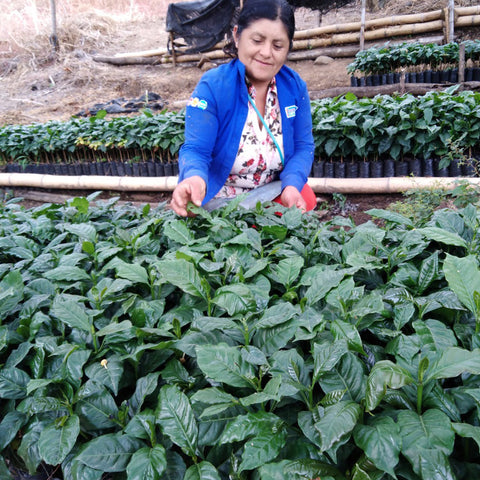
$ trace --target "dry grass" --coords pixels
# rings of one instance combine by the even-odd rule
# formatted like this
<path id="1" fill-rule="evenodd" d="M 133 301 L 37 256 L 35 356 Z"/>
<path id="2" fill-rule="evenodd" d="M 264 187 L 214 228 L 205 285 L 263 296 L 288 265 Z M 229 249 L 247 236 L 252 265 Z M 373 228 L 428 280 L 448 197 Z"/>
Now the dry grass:
<path id="1" fill-rule="evenodd" d="M 165 17 L 168 4 L 179 0 L 78 0 L 60 1 L 56 0 L 56 15 L 57 35 L 63 48 L 68 49 L 91 47 L 102 47 L 115 29 L 123 27 L 132 22 L 145 20 L 146 18 L 157 21 Z M 42 56 L 50 47 L 50 40 L 53 30 L 52 13 L 49 0 L 10 0 L 6 9 L 0 10 L 0 58 L 11 58 L 17 55 L 29 55 L 33 57 Z"/>

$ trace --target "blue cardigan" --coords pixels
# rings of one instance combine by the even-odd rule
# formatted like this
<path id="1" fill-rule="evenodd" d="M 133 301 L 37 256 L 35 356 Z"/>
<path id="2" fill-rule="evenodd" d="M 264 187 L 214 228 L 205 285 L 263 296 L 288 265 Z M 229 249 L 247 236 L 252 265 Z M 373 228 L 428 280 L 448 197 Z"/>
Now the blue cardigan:
<path id="1" fill-rule="evenodd" d="M 245 79 L 245 67 L 239 60 L 235 59 L 205 73 L 196 87 L 186 109 L 185 128 L 185 142 L 180 149 L 179 164 L 179 181 L 197 174 L 205 180 L 207 188 L 204 204 L 214 197 L 226 182 L 235 160 L 248 111 L 248 94 Z M 310 101 L 306 84 L 296 72 L 284 65 L 276 76 L 276 83 L 281 114 L 285 163 L 280 175 L 283 188 L 294 185 L 300 192 L 307 181 L 313 160 L 314 147 Z"/>

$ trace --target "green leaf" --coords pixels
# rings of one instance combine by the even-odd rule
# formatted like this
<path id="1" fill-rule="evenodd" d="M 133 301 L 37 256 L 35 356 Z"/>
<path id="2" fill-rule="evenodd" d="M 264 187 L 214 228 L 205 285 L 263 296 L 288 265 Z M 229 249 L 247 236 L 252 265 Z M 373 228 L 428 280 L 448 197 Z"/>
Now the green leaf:
<path id="1" fill-rule="evenodd" d="M 368 425 L 357 425 L 354 431 L 354 435 L 355 443 L 359 446 L 378 469 L 388 473 L 395 478 L 395 467 L 399 461 L 399 455 L 401 448 L 401 439 L 398 425 L 389 417 L 382 417 Z"/>
<path id="2" fill-rule="evenodd" d="M 335 319 L 332 323 L 330 328 L 333 335 L 336 341 L 342 340 L 346 340 L 347 343 L 351 350 L 355 351 L 362 354 L 366 355 L 363 347 L 361 338 L 359 333 L 357 329 L 352 325 L 339 319 Z"/>
<path id="3" fill-rule="evenodd" d="M 193 264 L 183 259 L 179 259 L 177 260 L 165 260 L 158 262 L 158 268 L 165 281 L 174 285 L 186 293 L 200 298 L 207 299 L 208 293 L 204 283 L 201 282 L 201 277 Z"/>
<path id="4" fill-rule="evenodd" d="M 319 377 L 328 372 L 331 371 L 340 360 L 344 354 L 348 352 L 348 346 L 346 340 L 338 340 L 330 344 L 325 343 L 319 344 L 315 343 L 313 355 L 314 363 L 314 378 L 317 382 Z"/>
<path id="5" fill-rule="evenodd" d="M 85 311 L 85 309 L 77 303 L 72 300 L 64 299 L 60 296 L 56 296 L 49 313 L 64 323 L 73 328 L 77 328 L 89 333 L 91 332 L 91 320 Z"/>
<path id="6" fill-rule="evenodd" d="M 281 302 L 271 307 L 267 308 L 262 316 L 259 321 L 255 323 L 255 328 L 265 328 L 274 327 L 278 325 L 286 322 L 299 315 L 300 311 L 298 307 L 293 305 L 289 302 Z"/>
<path id="7" fill-rule="evenodd" d="M 22 276 L 19 271 L 14 271 L 7 273 L 0 283 L 0 319 L 3 319 L 7 315 L 21 302 L 23 298 L 24 286 Z"/>
<path id="8" fill-rule="evenodd" d="M 175 386 L 165 385 L 160 390 L 158 406 L 156 411 L 158 424 L 160 424 L 164 433 L 189 456 L 195 457 L 197 453 L 198 427 L 188 397 Z"/>
<path id="9" fill-rule="evenodd" d="M 135 263 L 127 263 L 122 261 L 116 264 L 116 269 L 117 275 L 121 278 L 128 280 L 135 284 L 138 283 L 148 285 L 150 284 L 149 280 L 149 276 L 147 270 L 139 264 Z"/>
<path id="10" fill-rule="evenodd" d="M 0 368 L 0 398 L 7 399 L 20 399 L 25 397 L 27 393 L 26 388 L 31 378 L 24 371 L 14 367 L 9 368 Z"/>
<path id="11" fill-rule="evenodd" d="M 86 443 L 80 454 L 76 457 L 78 461 L 86 465 L 91 468 L 105 472 L 124 472 L 132 456 L 145 445 L 139 440 L 127 435 L 107 434 L 93 439 Z"/>
<path id="12" fill-rule="evenodd" d="M 418 415 L 416 412 L 401 410 L 398 415 L 398 424 L 400 428 L 400 434 L 402 438 L 402 452 L 410 462 L 418 475 L 424 467 L 424 462 L 428 462 L 430 457 L 436 452 L 447 458 L 452 452 L 454 446 L 455 434 L 448 418 L 442 411 L 435 409 L 431 409 L 426 411 L 423 415 Z M 439 457 L 440 465 L 446 462 Z"/>
<path id="13" fill-rule="evenodd" d="M 202 462 L 191 466 L 186 472 L 183 480 L 222 480 L 216 468 L 210 463 L 206 461 L 202 461 Z"/>
<path id="14" fill-rule="evenodd" d="M 91 379 L 97 383 L 105 386 L 110 389 L 115 396 L 118 395 L 120 381 L 124 371 L 123 363 L 115 356 L 112 356 L 107 359 L 104 365 L 99 362 L 91 363 L 85 370 L 85 374 Z"/>
<path id="15" fill-rule="evenodd" d="M 471 255 L 461 258 L 453 256 L 447 253 L 443 267 L 446 279 L 450 287 L 458 297 L 465 307 L 477 316 L 480 314 L 477 310 L 477 307 L 474 298 L 474 292 L 480 293 L 480 272 L 477 265 L 477 260 L 475 256 Z"/>
<path id="16" fill-rule="evenodd" d="M 331 289 L 338 286 L 343 279 L 345 275 L 343 272 L 328 270 L 330 271 L 325 271 L 323 275 L 314 278 L 312 284 L 305 293 L 305 297 L 308 305 L 313 305 L 322 300 Z"/>
<path id="17" fill-rule="evenodd" d="M 298 255 L 294 257 L 288 257 L 279 261 L 278 264 L 271 265 L 270 270 L 268 277 L 272 280 L 288 288 L 298 277 L 304 265 L 304 259 Z"/>
<path id="18" fill-rule="evenodd" d="M 284 469 L 285 479 L 300 480 L 316 480 L 318 477 L 326 480 L 329 478 L 333 478 L 336 480 L 345 480 L 345 476 L 338 469 L 333 466 L 319 460 L 311 459 L 304 459 L 300 460 L 291 461 L 285 465 Z"/>
<path id="19" fill-rule="evenodd" d="M 467 423 L 452 423 L 452 427 L 455 432 L 460 436 L 464 438 L 472 438 L 476 443 L 480 450 L 480 427 L 478 426 L 471 425 Z"/>
<path id="20" fill-rule="evenodd" d="M 113 419 L 117 418 L 118 412 L 118 408 L 112 396 L 104 387 L 100 387 L 102 390 L 79 400 L 76 406 L 76 413 L 80 416 L 82 423 L 82 428 L 90 430 L 101 430 L 117 426 Z"/>
<path id="21" fill-rule="evenodd" d="M 368 377 L 365 398 L 365 407 L 366 411 L 372 411 L 377 407 L 386 393 L 388 388 L 398 389 L 415 381 L 408 371 L 388 360 L 383 360 L 376 363 L 373 367 Z"/>
<path id="22" fill-rule="evenodd" d="M 360 405 L 352 401 L 342 401 L 325 408 L 324 416 L 315 424 L 315 429 L 319 432 L 321 441 L 320 451 L 324 452 L 330 449 L 338 442 L 351 433 L 356 425 L 362 414 L 362 409 Z"/>
<path id="23" fill-rule="evenodd" d="M 142 448 L 133 454 L 127 467 L 126 471 L 129 480 L 159 480 L 166 469 L 167 465 L 166 454 L 165 448 L 161 445 L 156 445 L 151 448 L 146 447 Z"/>
<path id="24" fill-rule="evenodd" d="M 170 239 L 182 245 L 189 245 L 194 240 L 194 236 L 190 228 L 186 224 L 184 220 L 174 220 L 166 223 L 163 230 L 163 234 Z"/>
<path id="25" fill-rule="evenodd" d="M 443 323 L 437 320 L 430 319 L 425 321 L 415 321 L 412 325 L 421 341 L 422 347 L 422 351 L 426 352 L 429 351 L 441 353 L 446 349 L 457 345 L 457 341 L 454 332 Z"/>
<path id="26" fill-rule="evenodd" d="M 376 208 L 368 210 L 365 212 L 373 217 L 385 220 L 389 222 L 410 227 L 414 227 L 412 221 L 408 218 L 398 213 L 389 210 L 375 209 Z"/>
<path id="27" fill-rule="evenodd" d="M 7 413 L 3 418 L 0 423 L 0 452 L 6 448 L 15 437 L 20 429 L 26 423 L 28 416 L 24 413 L 14 410 Z"/>
<path id="28" fill-rule="evenodd" d="M 252 383 L 255 378 L 255 371 L 254 367 L 243 359 L 239 349 L 222 343 L 216 345 L 200 345 L 196 347 L 197 361 L 199 366 L 206 376 L 218 382 L 222 382 L 235 387 L 252 387 Z"/>
<path id="29" fill-rule="evenodd" d="M 250 311 L 254 311 L 256 308 L 256 302 L 251 290 L 247 285 L 240 283 L 224 286 L 218 289 L 215 293 L 215 297 L 212 299 L 213 303 L 226 310 L 231 317 L 237 314 L 244 314 Z"/>
<path id="30" fill-rule="evenodd" d="M 465 240 L 456 233 L 451 232 L 447 230 L 437 227 L 425 227 L 416 230 L 422 234 L 429 239 L 443 244 L 467 248 Z"/>
<path id="31" fill-rule="evenodd" d="M 48 427 L 41 432 L 38 442 L 38 446 L 39 452 L 42 458 L 47 464 L 54 465 L 60 464 L 66 457 L 69 452 L 73 449 L 80 431 L 80 423 L 78 415 L 70 415 L 63 425 L 58 426 L 54 424 Z"/>
<path id="32" fill-rule="evenodd" d="M 279 430 L 279 425 L 272 427 L 265 427 L 258 432 L 255 436 L 246 442 L 242 456 L 242 461 L 239 467 L 239 471 L 252 470 L 257 468 L 271 461 L 277 457 L 281 450 L 285 445 L 287 437 L 287 432 L 283 428 Z"/>
<path id="33" fill-rule="evenodd" d="M 131 398 L 129 402 L 132 410 L 135 413 L 139 411 L 148 395 L 152 394 L 158 386 L 158 379 L 160 375 L 160 372 L 153 372 L 148 374 L 144 377 L 139 378 L 136 383 L 135 391 Z"/>
<path id="34" fill-rule="evenodd" d="M 467 372 L 476 375 L 480 375 L 480 349 L 477 349 L 470 351 L 456 347 L 450 347 L 443 351 L 443 352 L 438 360 L 432 364 L 425 379 L 425 383 L 431 380 L 456 377 L 461 374 Z"/>
<path id="35" fill-rule="evenodd" d="M 277 416 L 271 413 L 262 412 L 238 416 L 226 426 L 217 444 L 246 441 L 239 470 L 241 471 L 254 469 L 274 459 L 285 444 L 287 436 L 282 420 Z"/>
<path id="36" fill-rule="evenodd" d="M 44 273 L 45 278 L 49 280 L 60 282 L 64 281 L 66 282 L 83 281 L 88 281 L 92 279 L 89 274 L 79 267 L 71 265 L 66 265 L 57 267 Z"/>

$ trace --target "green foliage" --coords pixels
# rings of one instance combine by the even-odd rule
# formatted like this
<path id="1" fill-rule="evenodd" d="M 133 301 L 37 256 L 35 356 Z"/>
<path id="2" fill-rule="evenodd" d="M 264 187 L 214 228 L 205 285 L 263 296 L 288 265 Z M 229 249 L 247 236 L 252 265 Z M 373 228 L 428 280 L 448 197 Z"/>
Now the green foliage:
<path id="1" fill-rule="evenodd" d="M 399 160 L 406 158 L 441 158 L 443 167 L 454 159 L 477 163 L 476 157 L 480 146 L 480 93 L 469 91 L 457 92 L 454 86 L 443 91 L 433 91 L 419 98 L 409 94 L 398 96 L 379 95 L 373 98 L 358 98 L 351 93 L 338 97 L 312 101 L 313 132 L 316 155 L 324 160 L 344 161 L 349 160 L 376 160 L 384 158 Z M 68 163 L 117 160 L 144 161 L 154 158 L 167 162 L 177 155 L 184 140 L 184 111 L 178 113 L 166 112 L 156 115 L 146 113 L 133 117 L 74 119 L 69 122 L 49 122 L 45 124 L 23 125 L 11 125 L 0 128 L 0 163 L 13 162 L 32 163 L 55 162 Z"/>
<path id="2" fill-rule="evenodd" d="M 385 45 L 380 47 L 376 46 L 358 52 L 355 56 L 355 60 L 347 66 L 347 71 L 352 74 L 356 72 L 360 72 L 366 74 L 382 74 L 397 71 L 402 68 L 409 68 L 420 66 L 435 69 L 442 65 L 458 65 L 459 59 L 459 44 L 455 42 L 440 45 L 432 43 L 424 44 L 415 42 L 409 43 L 405 42 L 398 45 Z M 479 61 L 480 57 L 480 40 L 468 40 L 464 42 L 465 46 L 465 60 Z"/>
<path id="3" fill-rule="evenodd" d="M 25 211 L 14 199 L 0 206 L 0 470 L 2 477 L 11 461 L 32 473 L 49 464 L 65 479 L 100 479 L 105 472 L 111 479 L 313 479 L 469 479 L 479 477 L 480 269 L 478 264 L 480 211 L 471 204 L 459 210 L 438 209 L 419 225 L 397 212 L 374 209 L 369 213 L 384 224 L 370 222 L 357 226 L 342 217 L 323 224 L 315 216 L 269 204 L 247 211 L 232 205 L 212 214 L 193 206 L 197 218 L 177 218 L 171 210 L 117 204 L 117 199 L 93 204 L 97 194 Z"/>
<path id="4" fill-rule="evenodd" d="M 32 163 L 39 162 L 57 163 L 62 162 L 70 163 L 97 160 L 108 160 L 120 158 L 127 160 L 141 159 L 146 160 L 152 157 L 158 157 L 165 161 L 176 155 L 184 140 L 184 110 L 177 113 L 165 111 L 155 115 L 147 111 L 138 116 L 130 117 L 123 116 L 106 119 L 104 111 L 100 111 L 96 116 L 86 119 L 74 117 L 68 122 L 54 121 L 29 125 L 5 125 L 0 130 L 0 159 L 7 161 L 23 159 Z"/>
<path id="5" fill-rule="evenodd" d="M 454 142 L 459 153 L 480 145 L 480 93 L 471 91 L 457 92 L 455 86 L 443 91 L 432 91 L 419 98 L 409 94 L 398 96 L 379 95 L 371 99 L 359 99 L 351 93 L 332 99 L 317 100 L 312 102 L 313 125 L 316 153 L 323 159 L 335 159 L 352 158 L 358 160 L 368 159 L 372 160 L 384 157 L 392 158 L 396 160 L 415 157 L 419 158 L 446 157 L 452 154 L 450 145 Z"/>

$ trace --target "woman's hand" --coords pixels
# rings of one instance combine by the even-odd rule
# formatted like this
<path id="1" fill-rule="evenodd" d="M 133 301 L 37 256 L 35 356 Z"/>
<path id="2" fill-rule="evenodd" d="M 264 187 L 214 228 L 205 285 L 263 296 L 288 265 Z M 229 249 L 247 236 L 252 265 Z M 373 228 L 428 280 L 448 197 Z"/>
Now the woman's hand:
<path id="1" fill-rule="evenodd" d="M 206 194 L 206 182 L 199 176 L 192 176 L 184 180 L 177 185 L 172 195 L 172 199 L 170 205 L 173 210 L 180 216 L 192 216 L 194 215 L 187 211 L 187 206 L 190 201 L 197 206 L 201 206 L 203 200 Z"/>
<path id="2" fill-rule="evenodd" d="M 294 186 L 288 186 L 283 189 L 280 199 L 282 204 L 288 208 L 295 206 L 300 209 L 305 214 L 307 205 L 301 194 Z"/>

